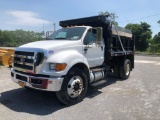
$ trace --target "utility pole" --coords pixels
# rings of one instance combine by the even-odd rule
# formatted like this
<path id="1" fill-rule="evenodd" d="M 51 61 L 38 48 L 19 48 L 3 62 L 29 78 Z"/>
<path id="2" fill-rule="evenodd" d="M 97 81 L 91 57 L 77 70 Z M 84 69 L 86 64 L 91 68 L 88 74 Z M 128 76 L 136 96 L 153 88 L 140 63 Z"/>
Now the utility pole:
<path id="1" fill-rule="evenodd" d="M 54 22 L 53 26 L 54 24 L 54 33 L 56 30 L 56 26 Z"/>
<path id="2" fill-rule="evenodd" d="M 43 25 L 43 32 L 44 30 L 44 23 Z"/>

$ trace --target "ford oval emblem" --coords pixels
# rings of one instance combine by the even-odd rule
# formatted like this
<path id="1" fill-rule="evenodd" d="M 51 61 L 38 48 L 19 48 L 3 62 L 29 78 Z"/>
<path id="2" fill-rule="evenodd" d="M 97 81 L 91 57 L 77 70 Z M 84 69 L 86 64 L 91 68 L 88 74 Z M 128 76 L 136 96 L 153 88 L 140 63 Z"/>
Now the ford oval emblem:
<path id="1" fill-rule="evenodd" d="M 49 54 L 53 54 L 55 52 L 53 50 L 49 50 L 48 53 Z"/>
<path id="2" fill-rule="evenodd" d="M 20 59 L 21 62 L 25 62 L 25 59 L 23 58 Z"/>

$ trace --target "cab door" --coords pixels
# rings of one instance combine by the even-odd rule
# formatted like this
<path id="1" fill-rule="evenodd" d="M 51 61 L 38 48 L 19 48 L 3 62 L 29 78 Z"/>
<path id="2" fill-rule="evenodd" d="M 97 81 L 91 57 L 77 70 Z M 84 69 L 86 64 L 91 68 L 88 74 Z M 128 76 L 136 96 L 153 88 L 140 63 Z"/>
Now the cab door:
<path id="1" fill-rule="evenodd" d="M 104 45 L 102 41 L 102 32 L 99 33 L 98 31 L 102 31 L 102 28 L 101 30 L 97 28 L 91 28 L 93 29 L 89 29 L 86 34 L 83 41 L 84 56 L 87 60 L 90 67 L 94 67 L 102 65 L 104 61 Z"/>

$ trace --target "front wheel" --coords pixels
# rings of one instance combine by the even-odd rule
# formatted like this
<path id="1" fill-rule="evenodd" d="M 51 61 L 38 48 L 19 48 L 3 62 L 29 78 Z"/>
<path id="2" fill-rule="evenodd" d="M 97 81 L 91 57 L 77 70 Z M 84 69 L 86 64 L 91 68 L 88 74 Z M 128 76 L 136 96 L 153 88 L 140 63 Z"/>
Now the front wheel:
<path id="1" fill-rule="evenodd" d="M 56 92 L 56 95 L 59 100 L 64 104 L 68 105 L 72 105 L 77 103 L 83 100 L 83 98 L 84 98 L 87 91 L 88 86 L 88 82 L 87 77 L 83 70 L 82 70 L 78 68 L 74 68 L 72 69 L 71 69 L 65 77 L 63 81 L 63 83 L 60 91 Z"/>
<path id="2" fill-rule="evenodd" d="M 119 71 L 119 75 L 122 80 L 125 80 L 129 78 L 131 69 L 131 64 L 129 59 L 126 59 L 122 65 L 120 66 Z"/>

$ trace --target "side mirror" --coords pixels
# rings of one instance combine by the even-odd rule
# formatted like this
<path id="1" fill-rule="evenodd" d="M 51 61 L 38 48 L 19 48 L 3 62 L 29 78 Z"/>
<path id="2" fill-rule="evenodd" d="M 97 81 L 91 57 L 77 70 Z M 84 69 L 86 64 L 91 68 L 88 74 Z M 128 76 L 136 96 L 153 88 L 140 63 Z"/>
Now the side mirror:
<path id="1" fill-rule="evenodd" d="M 47 31 L 46 34 L 46 40 L 48 40 L 49 35 L 49 31 Z"/>
<path id="2" fill-rule="evenodd" d="M 84 45 L 88 45 L 89 43 L 90 42 L 86 41 L 85 40 Z"/>
<path id="3" fill-rule="evenodd" d="M 97 42 L 100 43 L 102 40 L 102 28 L 98 27 L 99 28 L 96 28 Z"/>
<path id="4" fill-rule="evenodd" d="M 97 29 L 93 28 L 92 31 L 93 34 L 97 34 Z"/>
<path id="5" fill-rule="evenodd" d="M 87 41 L 83 43 L 85 44 L 84 45 L 88 46 L 86 45 L 92 45 L 93 43 L 93 41 L 89 41 L 91 42 Z"/>
<path id="6" fill-rule="evenodd" d="M 46 34 L 46 40 L 47 40 L 51 39 L 49 37 L 55 32 L 53 31 L 47 31 Z"/>

